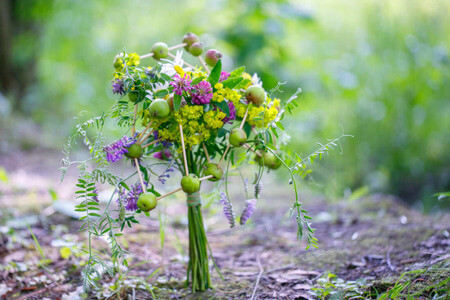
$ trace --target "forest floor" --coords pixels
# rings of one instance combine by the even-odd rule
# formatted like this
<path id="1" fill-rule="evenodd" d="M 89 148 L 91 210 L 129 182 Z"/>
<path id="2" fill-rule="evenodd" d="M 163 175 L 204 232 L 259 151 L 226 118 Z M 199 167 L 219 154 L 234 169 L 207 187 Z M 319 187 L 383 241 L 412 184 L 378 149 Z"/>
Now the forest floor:
<path id="1" fill-rule="evenodd" d="M 387 299 L 399 297 L 447 299 L 450 288 L 450 215 L 444 212 L 438 216 L 425 216 L 407 206 L 397 198 L 387 195 L 370 195 L 349 201 L 332 204 L 317 196 L 307 197 L 305 205 L 313 219 L 319 244 L 319 250 L 305 250 L 305 244 L 296 240 L 296 222 L 288 219 L 287 212 L 292 199 L 276 188 L 277 182 L 268 182 L 257 210 L 248 224 L 229 229 L 217 203 L 209 203 L 205 209 L 205 224 L 214 259 L 223 276 L 223 281 L 212 267 L 214 289 L 194 294 L 185 286 L 187 253 L 186 209 L 182 197 L 170 199 L 171 204 L 159 209 L 164 212 L 164 229 L 160 230 L 157 213 L 139 218 L 140 224 L 124 230 L 124 235 L 119 238 L 130 254 L 128 259 L 130 268 L 121 270 L 121 276 L 104 274 L 87 297 L 105 299 L 235 299 L 282 299 L 350 298 L 355 299 L 378 298 Z M 83 299 L 81 272 L 86 257 L 80 249 L 87 243 L 86 233 L 78 232 L 81 222 L 71 216 L 75 174 L 68 174 L 67 180 L 59 184 L 57 171 L 59 155 L 52 152 L 41 151 L 37 153 L 24 155 L 20 152 L 0 156 L 0 164 L 6 171 L 6 176 L 0 176 L 0 299 Z M 103 255 L 106 244 L 103 239 L 93 240 L 96 249 Z"/>

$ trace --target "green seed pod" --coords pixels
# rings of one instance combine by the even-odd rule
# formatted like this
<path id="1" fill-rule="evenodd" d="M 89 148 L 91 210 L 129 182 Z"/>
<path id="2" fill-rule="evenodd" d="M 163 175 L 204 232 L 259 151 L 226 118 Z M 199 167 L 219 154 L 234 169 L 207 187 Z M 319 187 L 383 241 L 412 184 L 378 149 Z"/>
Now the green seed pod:
<path id="1" fill-rule="evenodd" d="M 188 44 L 184 47 L 186 51 L 190 51 L 189 50 L 192 44 L 200 42 L 200 41 L 197 35 L 193 33 L 187 33 L 183 38 L 182 42 Z"/>
<path id="2" fill-rule="evenodd" d="M 189 51 L 192 55 L 196 57 L 200 56 L 203 52 L 203 44 L 198 42 L 199 43 L 195 43 L 190 46 Z"/>
<path id="3" fill-rule="evenodd" d="M 154 44 L 151 51 L 153 54 L 153 58 L 157 60 L 159 60 L 163 58 L 167 58 L 168 54 L 168 45 L 162 42 L 159 42 Z"/>

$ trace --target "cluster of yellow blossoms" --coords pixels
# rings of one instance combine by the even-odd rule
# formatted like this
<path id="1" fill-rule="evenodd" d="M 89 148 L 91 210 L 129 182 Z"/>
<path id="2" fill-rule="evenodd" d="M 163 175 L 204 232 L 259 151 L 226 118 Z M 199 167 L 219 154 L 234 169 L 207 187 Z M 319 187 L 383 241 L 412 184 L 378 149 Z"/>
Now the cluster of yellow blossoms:
<path id="1" fill-rule="evenodd" d="M 276 98 L 272 100 L 271 98 L 267 97 L 266 101 L 263 106 L 259 107 L 255 106 L 252 104 L 247 104 L 241 101 L 241 95 L 238 91 L 231 89 L 227 88 L 223 88 L 223 84 L 219 83 L 215 85 L 216 91 L 213 96 L 212 100 L 217 102 L 221 102 L 225 99 L 232 101 L 235 106 L 236 110 L 236 116 L 242 119 L 244 116 L 247 109 L 248 105 L 250 105 L 248 115 L 246 122 L 252 126 L 255 126 L 259 128 L 268 126 L 267 125 L 275 119 L 278 114 L 280 104 L 280 100 Z M 246 73 L 248 76 L 251 76 Z"/>
<path id="2" fill-rule="evenodd" d="M 136 53 L 126 54 L 124 57 L 124 53 L 121 53 L 115 57 L 114 64 L 115 69 L 116 73 L 119 72 L 123 72 L 124 66 L 125 68 L 124 60 L 126 61 L 126 65 L 129 66 L 136 66 L 140 64 L 140 58 L 138 54 Z"/>
<path id="3" fill-rule="evenodd" d="M 216 130 L 224 125 L 222 119 L 226 118 L 226 114 L 219 110 L 204 112 L 203 110 L 203 106 L 197 105 L 192 106 L 190 105 L 185 105 L 180 107 L 179 111 L 173 112 L 167 121 L 169 125 L 168 127 L 158 130 L 158 136 L 164 140 L 181 142 L 180 132 L 178 124 L 183 125 L 184 140 L 187 147 L 197 145 L 207 140 L 211 137 L 211 131 Z"/>

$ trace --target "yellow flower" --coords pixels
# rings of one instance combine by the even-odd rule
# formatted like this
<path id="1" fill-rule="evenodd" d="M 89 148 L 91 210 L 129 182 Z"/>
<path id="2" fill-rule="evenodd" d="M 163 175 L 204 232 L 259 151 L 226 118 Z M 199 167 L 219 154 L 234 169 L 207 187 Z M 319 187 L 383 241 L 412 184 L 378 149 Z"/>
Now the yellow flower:
<path id="1" fill-rule="evenodd" d="M 138 54 L 136 53 L 131 53 L 128 58 L 127 65 L 130 66 L 136 66 L 140 64 L 140 58 Z"/>
<path id="2" fill-rule="evenodd" d="M 246 122 L 251 125 L 261 128 L 262 127 L 267 127 L 269 123 L 275 120 L 278 114 L 278 109 L 280 101 L 279 99 L 275 99 L 272 101 L 268 96 L 264 105 L 260 107 L 258 107 L 251 105 L 249 109 L 247 120 Z M 239 116 L 240 111 L 238 111 Z"/>
<path id="3" fill-rule="evenodd" d="M 181 78 L 183 78 L 185 74 L 185 71 L 182 69 L 183 68 L 177 65 L 175 65 L 174 68 L 175 70 Z"/>
<path id="4" fill-rule="evenodd" d="M 223 127 L 223 124 L 222 119 L 226 117 L 226 114 L 219 110 L 215 111 L 210 111 L 206 112 L 203 116 L 203 119 L 205 123 L 209 128 L 216 129 Z"/>

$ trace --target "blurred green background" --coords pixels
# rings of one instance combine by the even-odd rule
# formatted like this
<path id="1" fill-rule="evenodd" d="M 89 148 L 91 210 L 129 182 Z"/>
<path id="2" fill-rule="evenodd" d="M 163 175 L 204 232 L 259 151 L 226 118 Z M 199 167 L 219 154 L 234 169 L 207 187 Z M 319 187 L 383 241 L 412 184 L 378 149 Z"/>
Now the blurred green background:
<path id="1" fill-rule="evenodd" d="M 426 211 L 439 209 L 439 202 L 432 194 L 450 189 L 450 104 L 449 59 L 450 27 L 448 15 L 450 0 L 421 1 L 417 0 L 399 1 L 376 0 L 370 1 L 245 1 L 239 0 L 217 1 L 137 1 L 3 0 L 0 5 L 1 22 L 0 73 L 0 151 L 5 153 L 19 147 L 28 150 L 43 147 L 60 149 L 76 123 L 73 119 L 81 111 L 87 111 L 86 116 L 93 116 L 110 107 L 114 100 L 110 87 L 113 57 L 122 49 L 141 54 L 148 53 L 154 42 L 163 41 L 170 45 L 178 44 L 187 31 L 196 32 L 208 47 L 220 49 L 224 56 L 225 69 L 245 65 L 249 73 L 257 72 L 261 75 L 266 89 L 271 89 L 279 82 L 286 82 L 282 96 L 286 98 L 300 86 L 303 90 L 300 99 L 301 105 L 287 127 L 291 137 L 291 147 L 304 156 L 317 148 L 317 143 L 339 136 L 342 130 L 355 137 L 343 140 L 344 153 L 333 152 L 314 168 L 315 186 L 332 199 L 351 198 L 352 193 L 379 192 L 395 194 L 407 202 L 420 206 Z"/>

